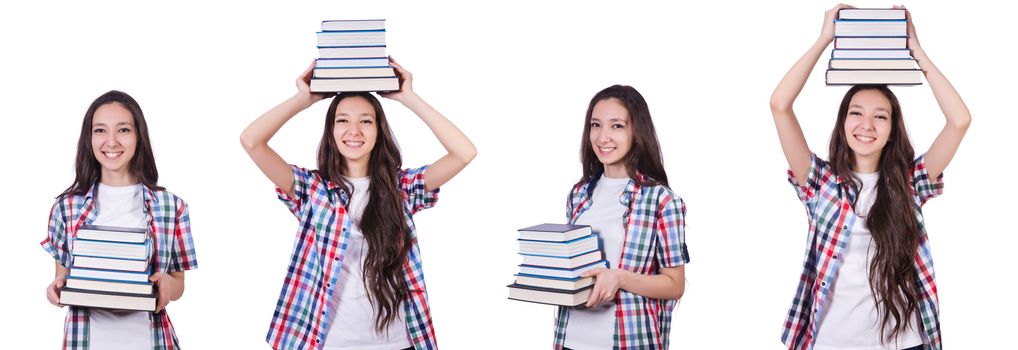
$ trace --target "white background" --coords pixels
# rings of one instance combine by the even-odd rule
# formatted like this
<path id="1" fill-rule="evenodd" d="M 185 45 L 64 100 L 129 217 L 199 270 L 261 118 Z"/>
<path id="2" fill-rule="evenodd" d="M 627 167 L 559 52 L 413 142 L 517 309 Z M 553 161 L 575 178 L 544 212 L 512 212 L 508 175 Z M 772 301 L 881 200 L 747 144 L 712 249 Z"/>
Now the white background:
<path id="1" fill-rule="evenodd" d="M 786 180 L 785 167 L 767 103 L 775 84 L 818 36 L 823 12 L 835 4 L 815 1 L 699 3 L 665 7 L 651 4 L 541 1 L 473 4 L 351 3 L 222 4 L 207 2 L 166 6 L 136 3 L 20 3 L 0 11 L 3 135 L 1 139 L 4 193 L 0 268 L 4 271 L 0 328 L 3 349 L 55 348 L 60 342 L 65 311 L 47 304 L 43 289 L 52 280 L 53 260 L 40 248 L 52 199 L 73 181 L 73 158 L 82 117 L 90 101 L 110 88 L 133 94 L 145 111 L 163 185 L 189 202 L 200 269 L 188 272 L 184 298 L 168 306 L 182 345 L 192 349 L 261 349 L 291 250 L 297 221 L 274 196 L 273 188 L 238 145 L 243 127 L 294 92 L 293 79 L 316 57 L 315 34 L 322 19 L 386 18 L 389 52 L 414 74 L 416 91 L 463 130 L 480 149 L 476 161 L 444 187 L 437 206 L 416 216 L 435 326 L 442 348 L 542 349 L 551 345 L 553 307 L 506 300 L 517 262 L 516 229 L 534 224 L 564 221 L 565 194 L 580 175 L 578 155 L 584 113 L 591 96 L 611 83 L 635 86 L 650 102 L 672 188 L 688 202 L 688 245 L 692 260 L 687 270 L 687 292 L 674 314 L 673 349 L 733 348 L 780 349 L 779 334 L 801 270 L 807 226 L 805 212 Z M 951 348 L 972 349 L 1011 344 L 1016 306 L 1010 264 L 1016 241 L 1012 217 L 1015 136 L 1014 4 L 971 1 L 909 4 L 924 48 L 965 99 L 975 120 L 946 175 L 946 194 L 926 204 L 925 212 L 937 269 L 944 342 Z M 824 55 L 795 106 L 810 146 L 823 157 L 844 88 L 823 85 Z M 327 101 L 296 116 L 270 143 L 287 161 L 313 168 Z M 422 122 L 399 104 L 385 100 L 384 105 L 402 148 L 406 167 L 430 163 L 445 153 Z M 927 149 L 945 121 L 928 86 L 896 88 L 917 153 Z M 870 1 L 859 6 L 888 7 L 890 2 Z"/>

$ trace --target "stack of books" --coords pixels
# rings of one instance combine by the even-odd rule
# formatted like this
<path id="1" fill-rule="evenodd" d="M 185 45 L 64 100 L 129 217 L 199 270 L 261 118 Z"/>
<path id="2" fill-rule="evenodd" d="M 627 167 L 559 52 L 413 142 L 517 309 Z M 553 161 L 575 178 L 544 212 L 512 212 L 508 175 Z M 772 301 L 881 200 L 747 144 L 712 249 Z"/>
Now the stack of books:
<path id="1" fill-rule="evenodd" d="M 835 37 L 834 48 L 826 75 L 826 85 L 888 84 L 889 85 L 922 85 L 922 74 L 907 46 L 907 21 L 904 9 L 841 9 L 839 13 L 839 19 L 835 21 Z"/>
<path id="2" fill-rule="evenodd" d="M 129 228 L 85 225 L 80 227 L 72 243 L 73 264 L 60 295 L 60 304 L 112 309 L 150 311 L 154 311 L 156 304 L 155 289 L 149 279 L 151 272 L 149 260 L 151 252 L 151 241 L 146 228 Z"/>
<path id="3" fill-rule="evenodd" d="M 520 254 L 523 260 L 515 282 L 509 286 L 509 299 L 547 304 L 567 306 L 577 306 L 586 302 L 594 282 L 592 277 L 581 278 L 582 273 L 601 267 L 608 267 L 603 257 L 598 238 L 592 232 L 590 226 L 561 224 L 542 224 L 519 230 Z"/>
<path id="4" fill-rule="evenodd" d="M 399 81 L 386 56 L 385 33 L 385 20 L 330 20 L 322 22 L 322 31 L 317 33 L 319 57 L 314 70 L 310 86 L 311 92 L 379 92 L 399 90 Z"/>

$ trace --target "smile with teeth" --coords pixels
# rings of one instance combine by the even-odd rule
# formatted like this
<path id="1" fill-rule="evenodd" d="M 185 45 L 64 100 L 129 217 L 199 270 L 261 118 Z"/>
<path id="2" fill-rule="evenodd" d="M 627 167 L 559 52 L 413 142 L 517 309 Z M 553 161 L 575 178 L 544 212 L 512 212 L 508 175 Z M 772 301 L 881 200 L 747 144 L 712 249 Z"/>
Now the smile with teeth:
<path id="1" fill-rule="evenodd" d="M 103 151 L 104 156 L 106 156 L 106 158 L 113 159 L 115 159 L 119 157 L 123 154 L 123 151 L 116 152 L 108 151 Z"/>
<path id="2" fill-rule="evenodd" d="M 599 151 L 603 152 L 604 153 L 608 153 L 615 150 L 616 148 L 617 147 L 599 146 L 598 147 Z"/>
<path id="3" fill-rule="evenodd" d="M 363 146 L 365 142 L 363 141 L 343 141 L 343 144 L 349 147 L 354 147 L 354 148 Z"/>
<path id="4" fill-rule="evenodd" d="M 875 141 L 877 139 L 874 137 L 870 137 L 856 134 L 856 135 L 853 136 L 858 140 L 862 142 L 867 142 L 867 143 Z"/>

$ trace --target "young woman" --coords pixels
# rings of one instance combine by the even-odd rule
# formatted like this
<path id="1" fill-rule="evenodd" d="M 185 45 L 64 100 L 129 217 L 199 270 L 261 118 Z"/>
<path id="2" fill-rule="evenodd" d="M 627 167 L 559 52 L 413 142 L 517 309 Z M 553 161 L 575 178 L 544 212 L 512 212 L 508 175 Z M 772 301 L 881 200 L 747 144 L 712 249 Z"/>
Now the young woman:
<path id="1" fill-rule="evenodd" d="M 197 264 L 191 236 L 188 209 L 184 201 L 157 185 L 158 176 L 144 116 L 137 102 L 127 94 L 119 91 L 110 91 L 94 100 L 85 114 L 78 143 L 75 166 L 76 176 L 72 185 L 59 195 L 51 211 L 47 238 L 41 243 L 44 249 L 54 257 L 56 271 L 54 280 L 47 288 L 47 297 L 52 304 L 60 307 L 60 290 L 74 261 L 71 251 L 73 239 L 81 225 L 101 225 L 125 227 L 147 228 L 154 247 L 151 258 L 152 275 L 150 279 L 157 287 L 157 312 L 105 310 L 71 306 L 65 321 L 64 349 L 177 349 L 179 345 L 165 307 L 170 302 L 180 298 L 184 290 L 184 271 L 196 268 Z"/>
<path id="2" fill-rule="evenodd" d="M 436 349 L 435 340 L 412 215 L 435 204 L 439 187 L 459 173 L 476 156 L 476 150 L 467 137 L 412 90 L 412 74 L 390 60 L 400 78 L 400 91 L 381 95 L 401 103 L 419 116 L 432 131 L 449 153 L 428 166 L 401 170 L 401 156 L 379 101 L 369 93 L 343 93 L 333 98 L 328 110 L 318 152 L 318 170 L 311 170 L 289 165 L 266 143 L 294 115 L 328 96 L 309 92 L 309 84 L 313 64 L 296 81 L 297 93 L 253 122 L 241 135 L 241 143 L 262 172 L 276 185 L 279 197 L 299 220 L 294 251 L 266 341 L 275 349 Z"/>
<path id="3" fill-rule="evenodd" d="M 597 93 L 590 102 L 586 115 L 581 146 L 582 177 L 572 190 L 567 201 L 567 217 L 570 223 L 588 225 L 599 235 L 609 269 L 599 268 L 583 275 L 596 278 L 585 308 L 560 307 L 556 318 L 555 349 L 667 349 L 672 311 L 684 291 L 684 264 L 689 261 L 685 241 L 684 202 L 669 189 L 656 133 L 646 101 L 638 91 L 628 86 L 614 85 Z"/>
<path id="4" fill-rule="evenodd" d="M 947 120 L 944 128 L 925 154 L 916 158 L 906 132 L 902 109 L 894 95 L 885 85 L 862 85 L 851 88 L 841 103 L 829 147 L 830 161 L 821 159 L 810 151 L 791 106 L 819 57 L 833 39 L 833 22 L 839 10 L 849 6 L 839 5 L 827 12 L 820 38 L 786 75 L 773 93 L 771 107 L 783 151 L 790 167 L 789 180 L 805 205 L 810 220 L 809 245 L 796 297 L 788 314 L 782 339 L 790 349 L 936 349 L 942 348 L 934 271 L 920 207 L 928 200 L 942 193 L 942 173 L 954 155 L 970 123 L 970 115 L 962 99 L 921 48 L 912 21 L 908 22 L 908 46 L 923 72 Z"/>

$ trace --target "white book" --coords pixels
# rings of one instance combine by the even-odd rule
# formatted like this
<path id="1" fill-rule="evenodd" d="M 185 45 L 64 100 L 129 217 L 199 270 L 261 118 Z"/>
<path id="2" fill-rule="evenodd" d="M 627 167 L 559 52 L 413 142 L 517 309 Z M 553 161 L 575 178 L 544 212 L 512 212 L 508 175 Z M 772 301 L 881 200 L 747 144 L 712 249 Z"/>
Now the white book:
<path id="1" fill-rule="evenodd" d="M 835 49 L 907 49 L 907 38 L 903 37 L 886 37 L 882 38 L 874 37 L 839 37 L 835 39 Z"/>
<path id="2" fill-rule="evenodd" d="M 599 245 L 597 237 L 593 235 L 586 236 L 565 242 L 552 242 L 518 239 L 519 245 L 519 253 L 524 254 L 546 255 L 567 257 L 597 249 Z"/>
<path id="3" fill-rule="evenodd" d="M 341 67 L 345 68 L 360 67 L 390 67 L 388 57 L 371 57 L 369 58 L 319 58 L 316 62 L 316 68 L 336 68 Z"/>
<path id="4" fill-rule="evenodd" d="M 310 88 L 312 92 L 360 92 L 393 91 L 399 90 L 399 82 L 397 77 L 388 77 L 386 78 L 312 78 Z"/>
<path id="5" fill-rule="evenodd" d="M 130 243 L 90 240 L 75 238 L 72 242 L 72 254 L 78 256 L 82 255 L 87 256 L 127 259 L 147 259 L 149 255 L 149 245 L 146 243 Z"/>
<path id="6" fill-rule="evenodd" d="M 114 292 L 134 294 L 152 294 L 154 290 L 152 283 L 131 283 L 107 281 L 98 280 L 82 279 L 71 277 L 67 278 L 65 286 L 69 288 L 88 290 Z"/>
<path id="7" fill-rule="evenodd" d="M 589 297 L 592 287 L 591 285 L 579 291 L 567 290 L 558 290 L 517 284 L 509 285 L 509 299 L 539 303 L 546 304 L 568 306 L 577 306 L 585 303 Z"/>
<path id="8" fill-rule="evenodd" d="M 121 259 L 86 256 L 79 256 L 73 256 L 73 267 L 112 270 L 117 270 L 137 272 L 141 272 L 148 271 L 149 267 L 149 261 L 137 259 Z"/>
<path id="9" fill-rule="evenodd" d="M 865 8 L 856 8 L 854 9 L 841 9 L 839 12 L 839 19 L 858 20 L 906 20 L 905 9 L 887 9 Z"/>
<path id="10" fill-rule="evenodd" d="M 916 62 L 911 59 L 831 59 L 829 67 L 832 69 L 870 69 L 874 70 L 885 69 L 912 69 L 916 68 Z"/>
<path id="11" fill-rule="evenodd" d="M 857 20 L 839 20 L 835 22 L 835 37 L 852 36 L 881 37 L 900 37 L 907 36 L 906 20 L 879 20 L 875 21 Z"/>
<path id="12" fill-rule="evenodd" d="M 327 20 L 322 22 L 321 27 L 322 31 L 338 31 L 361 30 L 380 30 L 385 29 L 385 19 L 373 19 L 371 20 Z"/>
<path id="13" fill-rule="evenodd" d="M 313 78 L 357 78 L 390 77 L 396 77 L 393 68 L 389 67 L 380 68 L 372 67 L 342 67 L 340 68 L 317 68 L 313 70 Z"/>
<path id="14" fill-rule="evenodd" d="M 596 250 L 570 257 L 562 257 L 542 255 L 521 254 L 523 264 L 528 265 L 562 268 L 569 269 L 587 265 L 602 259 L 602 255 L 600 250 Z"/>
<path id="15" fill-rule="evenodd" d="M 112 281 L 139 282 L 145 283 L 149 282 L 150 273 L 146 272 L 133 272 L 109 270 L 105 270 L 78 268 L 71 268 L 69 276 L 77 278 L 92 279 Z"/>
<path id="16" fill-rule="evenodd" d="M 368 58 L 385 56 L 386 45 L 377 45 L 375 46 L 318 46 L 319 59 L 342 58 Z"/>
<path id="17" fill-rule="evenodd" d="M 360 46 L 381 45 L 385 44 L 385 31 L 349 31 L 347 32 L 317 32 L 318 38 L 317 37 L 318 46 Z"/>
<path id="18" fill-rule="evenodd" d="M 83 239 L 110 241 L 129 243 L 144 243 L 148 238 L 148 228 L 135 228 L 93 225 L 83 225 L 78 230 L 75 237 Z"/>
<path id="19" fill-rule="evenodd" d="M 828 70 L 826 74 L 826 83 L 829 85 L 848 85 L 871 84 L 902 85 L 915 85 L 922 84 L 922 71 L 917 69 L 911 70 Z"/>
<path id="20" fill-rule="evenodd" d="M 565 269 L 544 267 L 540 266 L 524 265 L 520 265 L 520 274 L 534 275 L 541 276 L 564 278 L 578 278 L 585 272 L 599 268 L 607 267 L 607 262 L 603 260 L 581 267 L 573 269 Z"/>
<path id="21" fill-rule="evenodd" d="M 880 49 L 876 50 L 858 49 L 836 49 L 832 51 L 831 59 L 912 59 L 910 50 L 906 49 Z"/>
<path id="22" fill-rule="evenodd" d="M 121 293 L 93 291 L 69 288 L 66 287 L 61 289 L 60 298 L 60 304 L 111 309 L 147 311 L 154 311 L 155 307 L 156 299 L 155 295 L 144 296 Z"/>

